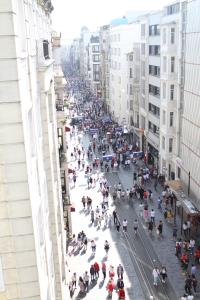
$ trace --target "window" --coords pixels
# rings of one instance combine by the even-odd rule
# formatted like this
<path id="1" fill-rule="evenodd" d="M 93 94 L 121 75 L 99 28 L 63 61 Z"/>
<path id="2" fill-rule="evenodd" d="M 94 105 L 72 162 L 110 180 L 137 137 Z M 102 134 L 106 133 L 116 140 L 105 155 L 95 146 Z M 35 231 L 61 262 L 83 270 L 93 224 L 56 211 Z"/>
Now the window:
<path id="1" fill-rule="evenodd" d="M 166 83 L 164 81 L 162 86 L 163 88 L 163 99 L 167 98 L 166 97 Z"/>
<path id="2" fill-rule="evenodd" d="M 169 138 L 169 152 L 172 152 L 173 148 L 173 138 Z"/>
<path id="3" fill-rule="evenodd" d="M 121 54 L 120 48 L 118 48 L 118 56 L 122 55 Z"/>
<path id="4" fill-rule="evenodd" d="M 145 76 L 145 62 L 142 61 L 141 64 L 141 75 L 144 76 Z"/>
<path id="5" fill-rule="evenodd" d="M 150 84 L 149 87 L 149 93 L 155 96 L 160 96 L 160 88 Z"/>
<path id="6" fill-rule="evenodd" d="M 166 137 L 162 136 L 162 149 L 165 150 L 165 138 Z"/>
<path id="7" fill-rule="evenodd" d="M 100 67 L 99 64 L 93 64 L 93 71 L 95 72 L 99 72 Z"/>
<path id="8" fill-rule="evenodd" d="M 174 100 L 174 84 L 173 84 L 171 85 L 170 86 L 170 100 Z"/>
<path id="9" fill-rule="evenodd" d="M 160 46 L 156 45 L 150 45 L 149 48 L 149 55 L 160 55 Z"/>
<path id="10" fill-rule="evenodd" d="M 120 42 L 120 34 L 118 34 L 118 42 Z"/>
<path id="11" fill-rule="evenodd" d="M 129 56 L 129 61 L 133 61 L 133 55 L 131 53 Z"/>
<path id="12" fill-rule="evenodd" d="M 160 29 L 159 25 L 153 25 L 149 26 L 149 35 L 152 36 L 156 35 L 160 35 Z"/>
<path id="13" fill-rule="evenodd" d="M 44 58 L 46 59 L 50 59 L 49 52 L 49 44 L 48 40 L 43 40 L 43 50 Z"/>
<path id="14" fill-rule="evenodd" d="M 99 52 L 99 45 L 93 45 L 92 48 L 92 52 Z"/>
<path id="15" fill-rule="evenodd" d="M 181 176 L 181 170 L 178 166 L 177 171 L 178 171 L 177 174 L 178 172 L 177 176 L 180 180 Z"/>
<path id="16" fill-rule="evenodd" d="M 95 62 L 99 62 L 99 55 L 93 55 L 93 61 Z"/>
<path id="17" fill-rule="evenodd" d="M 130 92 L 129 90 L 131 96 L 132 94 L 133 96 L 133 87 L 130 83 Z"/>
<path id="18" fill-rule="evenodd" d="M 175 70 L 175 57 L 171 57 L 171 72 L 173 73 Z"/>
<path id="19" fill-rule="evenodd" d="M 144 55 L 145 55 L 145 43 L 142 43 L 141 46 L 141 54 Z"/>
<path id="20" fill-rule="evenodd" d="M 141 37 L 145 37 L 145 24 L 141 24 Z"/>
<path id="21" fill-rule="evenodd" d="M 170 112 L 170 127 L 174 126 L 173 125 L 174 119 L 174 113 L 172 112 Z"/>
<path id="22" fill-rule="evenodd" d="M 175 42 L 175 28 L 171 28 L 171 39 L 170 37 L 171 41 L 171 44 L 174 44 Z"/>
<path id="23" fill-rule="evenodd" d="M 178 3 L 171 5 L 166 7 L 164 10 L 164 15 L 169 15 L 174 14 L 179 12 L 180 8 L 180 4 Z"/>
<path id="24" fill-rule="evenodd" d="M 149 74 L 155 76 L 159 77 L 160 75 L 160 67 L 151 65 L 149 65 Z"/>
<path id="25" fill-rule="evenodd" d="M 167 57 L 165 56 L 163 56 L 163 72 L 166 72 L 167 66 Z"/>
<path id="26" fill-rule="evenodd" d="M 150 112 L 154 115 L 158 117 L 160 116 L 160 108 L 156 106 L 151 103 L 149 103 L 149 112 Z"/>
<path id="27" fill-rule="evenodd" d="M 129 78 L 133 78 L 133 74 L 132 69 L 131 67 L 129 70 Z"/>
<path id="28" fill-rule="evenodd" d="M 163 31 L 163 37 L 162 38 L 163 44 L 166 44 L 166 28 L 164 28 Z"/>
<path id="29" fill-rule="evenodd" d="M 166 123 L 166 112 L 167 111 L 163 110 L 163 114 L 162 123 L 164 126 Z"/>

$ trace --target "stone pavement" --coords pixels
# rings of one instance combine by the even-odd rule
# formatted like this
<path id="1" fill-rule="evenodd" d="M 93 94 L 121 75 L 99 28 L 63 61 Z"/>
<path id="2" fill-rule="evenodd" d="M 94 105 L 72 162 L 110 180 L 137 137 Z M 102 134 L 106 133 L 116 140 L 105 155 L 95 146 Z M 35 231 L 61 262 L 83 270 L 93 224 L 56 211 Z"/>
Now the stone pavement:
<path id="1" fill-rule="evenodd" d="M 106 238 L 110 243 L 112 240 L 112 244 L 107 263 L 107 269 L 111 263 L 116 267 L 119 263 L 123 264 L 126 270 L 125 282 L 126 292 L 128 295 L 127 299 L 146 299 L 143 293 L 132 261 L 122 235 L 118 235 L 114 228 L 103 230 L 104 229 L 97 230 L 96 227 L 90 226 L 90 217 L 85 214 L 82 210 L 82 205 L 81 201 L 82 195 L 91 196 L 94 202 L 93 207 L 100 204 L 101 199 L 101 195 L 97 187 L 88 191 L 87 186 L 87 181 L 82 171 L 80 171 L 78 176 L 76 189 L 71 188 L 71 200 L 75 203 L 76 211 L 72 216 L 73 232 L 77 233 L 82 230 L 84 230 L 90 239 L 95 238 L 97 241 L 97 251 L 95 259 L 90 262 L 89 260 L 91 252 L 89 246 L 87 253 L 83 255 L 71 256 L 70 259 L 71 274 L 75 271 L 79 275 L 83 275 L 84 271 L 89 269 L 90 264 L 96 260 L 100 264 L 105 255 L 103 247 Z M 140 218 L 140 224 L 142 224 L 142 228 L 146 233 L 145 239 L 151 244 L 157 256 L 156 260 L 167 267 L 168 274 L 168 278 L 176 293 L 178 299 L 184 292 L 184 285 L 185 277 L 182 273 L 179 260 L 175 257 L 175 243 L 172 239 L 172 225 L 165 221 L 162 212 L 157 209 L 157 198 L 161 193 L 162 189 L 158 187 L 158 192 L 154 191 L 153 184 L 149 184 L 147 188 L 149 188 L 153 191 L 154 197 L 154 202 L 150 204 L 150 208 L 152 207 L 156 212 L 156 221 L 163 220 L 164 224 L 163 233 L 163 239 L 158 239 L 155 232 L 152 237 L 149 237 L 146 226 L 142 218 Z M 119 182 L 119 177 L 124 189 L 132 187 L 134 167 L 131 167 L 130 171 L 120 168 L 119 172 L 110 172 L 106 175 L 111 185 Z M 85 298 L 91 300 L 98 295 L 102 295 L 103 299 L 106 299 L 107 292 L 105 288 L 106 282 L 103 285 L 102 276 L 96 285 Z M 139 201 L 135 200 L 133 206 L 128 207 L 128 213 L 132 209 L 135 211 L 139 219 Z M 180 236 L 180 218 L 177 214 L 178 236 Z M 84 144 L 88 145 L 88 136 L 84 136 Z M 73 148 L 75 144 L 74 145 L 74 140 L 68 144 Z M 117 295 L 115 293 L 112 299 L 117 299 Z M 77 162 L 75 162 L 76 168 L 77 166 Z M 76 291 L 75 297 L 77 297 L 77 293 Z M 82 298 L 74 298 L 78 300 Z M 131 223 L 131 218 L 128 222 Z M 195 299 L 198 299 L 196 294 Z M 114 209 L 113 205 L 111 211 Z"/>
<path id="2" fill-rule="evenodd" d="M 73 233 L 78 234 L 82 229 L 90 240 L 94 239 L 96 241 L 97 247 L 96 253 L 93 259 L 91 255 L 91 247 L 89 242 L 88 245 L 87 253 L 79 252 L 75 252 L 75 254 L 69 255 L 71 250 L 70 245 L 68 251 L 68 259 L 71 276 L 75 271 L 78 277 L 83 275 L 85 271 L 89 271 L 90 265 L 96 261 L 101 265 L 102 261 L 105 261 L 108 270 L 110 265 L 114 265 L 116 274 L 116 268 L 120 262 L 124 266 L 125 272 L 124 279 L 126 295 L 126 300 L 142 300 L 146 299 L 143 293 L 130 256 L 122 234 L 117 233 L 115 228 L 112 225 L 110 229 L 103 227 L 104 221 L 102 223 L 102 228 L 99 229 L 93 225 L 90 224 L 90 216 L 83 209 L 81 199 L 83 195 L 92 197 L 93 203 L 93 208 L 100 204 L 102 197 L 99 191 L 99 184 L 95 187 L 88 190 L 87 185 L 87 180 L 84 175 L 84 171 L 78 171 L 78 176 L 75 189 L 71 182 L 71 202 L 75 204 L 76 211 L 72 213 L 72 225 Z M 77 299 L 98 300 L 107 299 L 106 285 L 108 281 L 108 274 L 104 283 L 103 278 L 101 271 L 99 280 L 90 286 L 90 290 L 88 294 L 84 295 L 79 294 L 79 288 L 76 289 L 74 294 L 73 299 Z M 104 244 L 105 240 L 108 240 L 111 246 L 108 256 L 108 259 L 105 258 Z M 77 143 L 77 139 L 73 138 L 68 142 L 69 148 L 74 147 Z M 118 299 L 117 293 L 115 291 L 112 298 L 113 300 Z M 112 213 L 114 207 L 110 200 L 110 213 Z M 77 161 L 71 163 L 77 167 Z M 69 156 L 69 160 L 71 159 L 70 154 L 70 148 L 68 152 Z M 115 280 L 117 277 L 115 274 Z M 88 141 L 86 137 L 86 142 Z"/>

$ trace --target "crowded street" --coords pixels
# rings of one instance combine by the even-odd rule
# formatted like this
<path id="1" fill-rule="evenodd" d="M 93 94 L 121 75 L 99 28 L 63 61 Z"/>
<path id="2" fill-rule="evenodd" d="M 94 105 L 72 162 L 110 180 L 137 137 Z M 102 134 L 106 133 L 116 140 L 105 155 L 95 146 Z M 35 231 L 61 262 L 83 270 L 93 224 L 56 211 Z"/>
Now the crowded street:
<path id="1" fill-rule="evenodd" d="M 198 288 L 196 288 L 199 276 L 199 265 L 198 249 L 193 238 L 190 234 L 189 222 L 183 236 L 179 216 L 173 216 L 174 204 L 170 189 L 156 171 L 148 168 L 144 153 L 138 149 L 137 144 L 131 144 L 123 130 L 104 112 L 101 102 L 90 93 L 85 91 L 84 83 L 79 80 L 71 81 L 70 92 L 69 122 L 70 130 L 66 135 L 68 150 L 68 166 L 72 211 L 72 231 L 67 248 L 67 253 L 71 280 L 69 286 L 71 299 L 80 299 L 84 298 L 89 300 L 98 299 L 137 299 L 198 299 Z"/>

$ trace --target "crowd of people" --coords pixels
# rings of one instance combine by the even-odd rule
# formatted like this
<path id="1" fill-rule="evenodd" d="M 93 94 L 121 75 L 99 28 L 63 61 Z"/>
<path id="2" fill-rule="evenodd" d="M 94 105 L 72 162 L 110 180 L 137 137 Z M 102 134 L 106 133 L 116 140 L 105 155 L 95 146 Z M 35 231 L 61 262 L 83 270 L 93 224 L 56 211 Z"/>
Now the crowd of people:
<path id="1" fill-rule="evenodd" d="M 185 283 L 185 295 L 181 299 L 193 300 L 192 292 L 197 293 L 197 285 L 196 270 L 199 263 L 200 255 L 200 247 L 195 246 L 195 240 L 190 238 L 191 228 L 191 223 L 189 219 L 183 224 L 183 235 L 185 239 L 178 239 L 176 222 L 174 222 L 174 198 L 169 186 L 164 185 L 163 175 L 158 175 L 155 169 L 151 169 L 145 166 L 141 168 L 137 162 L 142 159 L 145 161 L 144 153 L 140 152 L 136 144 L 131 145 L 128 140 L 117 123 L 111 121 L 109 117 L 105 118 L 101 104 L 89 91 L 84 93 L 81 101 L 76 101 L 76 107 L 74 111 L 83 116 L 82 121 L 75 125 L 72 125 L 71 138 L 74 137 L 76 125 L 79 131 L 77 144 L 71 152 L 71 157 L 72 161 L 70 169 L 70 178 L 72 186 L 76 187 L 76 181 L 79 171 L 84 172 L 87 183 L 88 190 L 95 188 L 98 183 L 102 196 L 102 200 L 99 206 L 95 206 L 93 201 L 89 195 L 83 195 L 81 199 L 84 211 L 90 215 L 91 226 L 95 226 L 99 229 L 104 228 L 111 228 L 113 223 L 118 233 L 122 229 L 125 234 L 127 231 L 129 221 L 125 218 L 120 220 L 116 210 L 111 212 L 109 200 L 112 196 L 113 202 L 117 201 L 123 203 L 126 201 L 132 205 L 138 200 L 139 206 L 138 216 L 146 225 L 150 235 L 155 233 L 159 239 L 163 239 L 163 228 L 164 224 L 163 220 L 152 206 L 152 204 L 157 204 L 157 208 L 161 213 L 166 221 L 173 224 L 172 237 L 176 243 L 175 246 L 175 254 L 180 261 L 184 272 L 186 276 Z M 100 269 L 102 272 L 102 277 L 105 281 L 107 277 L 107 267 L 104 261 L 101 265 L 96 262 L 78 279 L 78 284 L 81 292 L 89 292 L 89 283 L 98 280 Z M 107 173 L 120 171 L 120 167 L 129 168 L 134 164 L 133 180 L 133 184 L 130 188 L 125 190 L 120 182 L 112 186 L 109 185 L 103 172 Z M 95 258 L 96 248 L 97 246 L 95 240 L 90 240 L 83 231 L 76 236 L 74 234 L 71 242 L 72 250 L 68 252 L 72 255 L 74 252 L 82 250 L 86 252 L 88 248 L 88 242 L 90 241 L 92 254 Z M 125 299 L 125 294 L 123 277 L 117 270 L 118 279 L 114 281 L 115 275 L 115 268 L 110 265 L 108 273 L 108 281 L 106 287 L 110 296 L 115 288 L 118 291 L 119 299 Z M 160 282 L 165 283 L 167 276 L 167 270 L 164 265 L 160 268 L 154 267 L 152 271 L 153 283 L 156 286 Z M 90 139 L 87 149 L 81 143 L 81 132 L 87 133 Z M 135 235 L 137 235 L 139 226 L 139 219 L 134 219 L 131 225 L 134 229 Z M 152 185 L 156 193 L 159 182 L 163 187 L 163 192 L 156 198 L 152 189 Z M 74 292 L 76 285 L 76 275 L 74 272 L 70 285 L 70 291 Z M 110 248 L 109 242 L 105 241 L 104 249 L 107 256 Z M 80 88 L 78 82 L 74 91 Z"/>

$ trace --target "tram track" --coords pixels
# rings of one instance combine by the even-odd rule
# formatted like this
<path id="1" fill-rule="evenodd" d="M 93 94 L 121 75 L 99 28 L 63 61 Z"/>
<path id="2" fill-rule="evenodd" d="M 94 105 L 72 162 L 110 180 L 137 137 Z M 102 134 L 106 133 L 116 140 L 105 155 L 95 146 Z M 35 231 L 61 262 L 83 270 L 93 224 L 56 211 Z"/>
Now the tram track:
<path id="1" fill-rule="evenodd" d="M 124 205 L 123 205 L 116 201 L 116 207 L 119 218 L 122 221 L 125 217 L 128 221 L 128 228 L 127 233 L 123 233 L 124 240 L 128 249 L 131 260 L 136 271 L 137 275 L 140 280 L 141 286 L 145 295 L 146 299 L 161 300 L 176 300 L 177 297 L 168 279 L 166 283 L 162 283 L 160 280 L 157 288 L 153 284 L 153 280 L 152 271 L 154 267 L 161 268 L 161 264 L 152 246 L 141 221 L 138 217 L 134 209 L 129 207 L 128 209 L 124 207 L 130 204 L 124 201 Z M 139 226 L 137 236 L 135 236 L 134 231 L 132 226 L 134 219 L 138 219 Z M 113 185 L 113 183 L 117 184 L 120 180 L 118 175 L 107 179 L 109 184 Z"/>

